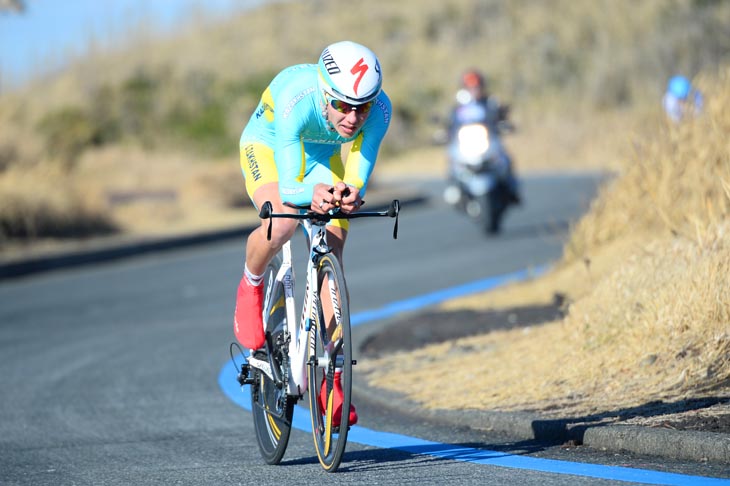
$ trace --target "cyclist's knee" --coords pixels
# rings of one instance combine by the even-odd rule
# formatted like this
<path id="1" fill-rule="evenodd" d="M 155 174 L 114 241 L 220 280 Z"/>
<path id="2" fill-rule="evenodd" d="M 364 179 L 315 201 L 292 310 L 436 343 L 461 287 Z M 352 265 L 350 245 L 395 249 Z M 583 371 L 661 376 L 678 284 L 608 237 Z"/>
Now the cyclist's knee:
<path id="1" fill-rule="evenodd" d="M 280 249 L 285 243 L 291 239 L 295 232 L 297 227 L 297 221 L 295 220 L 280 218 L 282 219 L 276 219 L 271 229 L 271 238 L 268 242 L 272 249 Z M 269 221 L 264 221 L 262 229 L 268 232 Z"/>
<path id="2" fill-rule="evenodd" d="M 328 242 L 332 248 L 334 253 L 338 258 L 338 259 L 342 260 L 342 254 L 348 231 L 340 227 L 334 226 L 328 226 Z"/>
<path id="3" fill-rule="evenodd" d="M 329 242 L 338 245 L 343 246 L 347 236 L 348 232 L 347 230 L 337 226 L 331 225 L 327 225 L 328 233 L 328 239 L 333 241 Z"/>

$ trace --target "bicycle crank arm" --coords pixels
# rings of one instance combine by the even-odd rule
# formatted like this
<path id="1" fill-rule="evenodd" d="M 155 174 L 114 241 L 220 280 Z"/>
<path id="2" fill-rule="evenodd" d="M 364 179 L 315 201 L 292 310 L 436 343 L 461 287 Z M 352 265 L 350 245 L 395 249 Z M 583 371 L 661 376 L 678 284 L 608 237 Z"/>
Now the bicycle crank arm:
<path id="1" fill-rule="evenodd" d="M 251 356 L 248 359 L 248 365 L 242 365 L 255 368 L 259 370 L 265 374 L 280 388 L 281 383 L 275 378 L 271 367 L 268 361 L 261 360 Z"/>

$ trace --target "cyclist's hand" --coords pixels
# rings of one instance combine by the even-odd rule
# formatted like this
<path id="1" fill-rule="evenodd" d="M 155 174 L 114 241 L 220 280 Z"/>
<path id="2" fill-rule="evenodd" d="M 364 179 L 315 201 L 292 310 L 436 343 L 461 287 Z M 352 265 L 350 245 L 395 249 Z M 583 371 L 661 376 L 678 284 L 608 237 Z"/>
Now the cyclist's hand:
<path id="1" fill-rule="evenodd" d="M 336 203 L 344 213 L 351 213 L 357 211 L 362 204 L 362 200 L 360 196 L 360 190 L 353 186 L 348 185 L 341 181 L 335 184 L 333 195 L 334 195 Z"/>
<path id="2" fill-rule="evenodd" d="M 311 204 L 311 210 L 320 214 L 324 214 L 336 207 L 337 202 L 335 194 L 334 187 L 330 185 L 322 183 L 319 183 L 314 186 L 313 197 Z"/>

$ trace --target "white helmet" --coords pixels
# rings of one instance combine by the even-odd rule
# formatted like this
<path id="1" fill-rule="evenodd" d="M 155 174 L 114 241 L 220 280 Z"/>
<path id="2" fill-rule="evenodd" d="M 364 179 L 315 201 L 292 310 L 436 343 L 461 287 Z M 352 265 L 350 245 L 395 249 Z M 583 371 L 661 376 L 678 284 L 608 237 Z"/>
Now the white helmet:
<path id="1" fill-rule="evenodd" d="M 343 41 L 326 46 L 319 59 L 318 66 L 321 81 L 326 92 L 338 99 L 351 104 L 361 104 L 371 101 L 380 93 L 382 85 L 382 75 L 379 62 L 375 54 L 365 46 L 349 41 Z"/>

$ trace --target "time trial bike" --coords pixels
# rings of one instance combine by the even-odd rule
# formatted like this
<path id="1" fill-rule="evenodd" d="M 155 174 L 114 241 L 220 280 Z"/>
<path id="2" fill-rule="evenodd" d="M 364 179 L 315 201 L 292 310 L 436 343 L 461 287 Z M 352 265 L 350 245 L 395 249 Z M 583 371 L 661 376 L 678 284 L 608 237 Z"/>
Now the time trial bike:
<path id="1" fill-rule="evenodd" d="M 306 207 L 290 206 L 301 210 L 296 213 L 273 213 L 271 202 L 265 202 L 258 216 L 269 221 L 267 238 L 271 239 L 271 227 L 274 218 L 292 218 L 298 220 L 305 233 L 309 252 L 306 271 L 306 285 L 301 314 L 297 321 L 291 243 L 287 242 L 267 266 L 264 277 L 263 323 L 266 337 L 265 345 L 245 356 L 237 342 L 230 345 L 231 358 L 239 372 L 237 379 L 241 386 L 250 385 L 253 420 L 260 452 L 268 464 L 279 464 L 288 444 L 295 404 L 307 394 L 314 442 L 321 466 L 328 472 L 335 472 L 341 463 L 347 440 L 352 389 L 352 366 L 357 363 L 353 356 L 348 293 L 341 264 L 327 242 L 326 224 L 333 219 L 351 219 L 367 217 L 394 217 L 393 239 L 397 238 L 400 203 L 394 199 L 386 211 L 363 211 L 347 214 L 335 209 L 325 214 L 315 213 Z M 336 372 L 340 379 L 342 394 L 339 423 L 333 405 Z M 236 347 L 244 362 L 238 366 L 234 352 Z"/>

